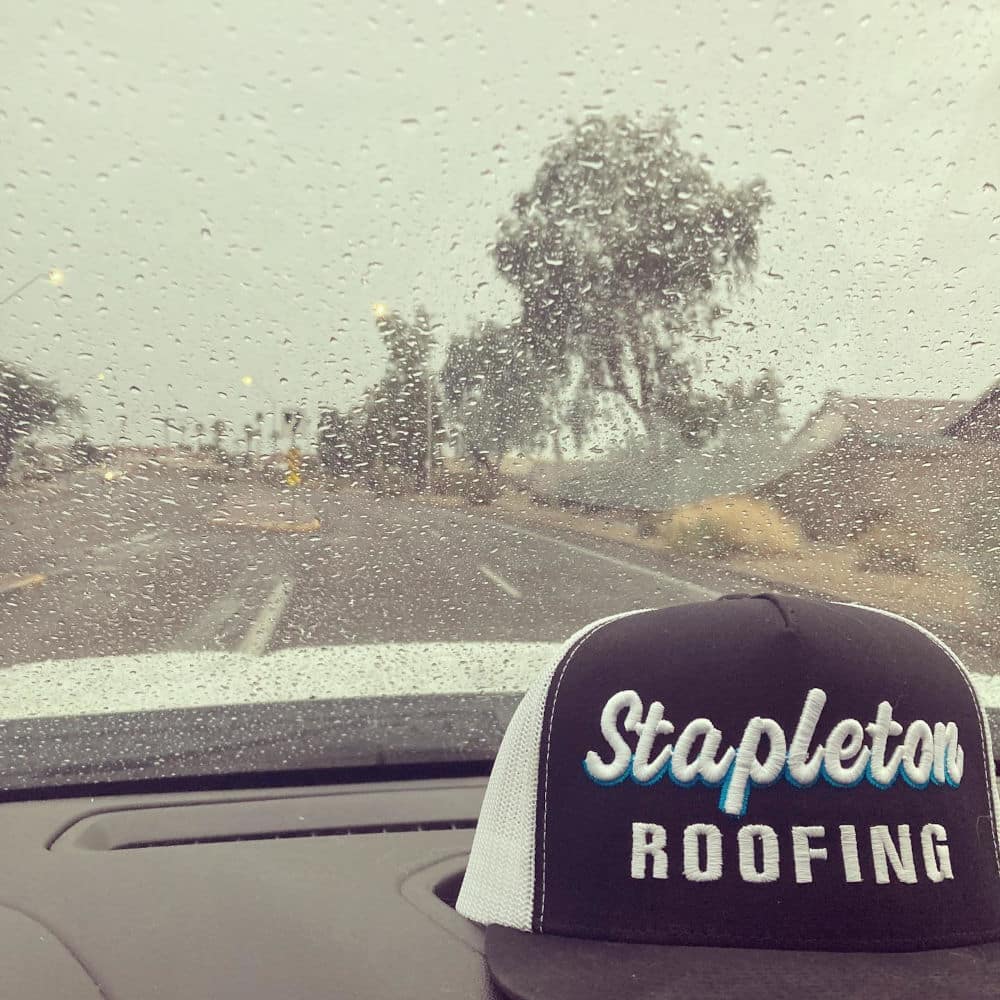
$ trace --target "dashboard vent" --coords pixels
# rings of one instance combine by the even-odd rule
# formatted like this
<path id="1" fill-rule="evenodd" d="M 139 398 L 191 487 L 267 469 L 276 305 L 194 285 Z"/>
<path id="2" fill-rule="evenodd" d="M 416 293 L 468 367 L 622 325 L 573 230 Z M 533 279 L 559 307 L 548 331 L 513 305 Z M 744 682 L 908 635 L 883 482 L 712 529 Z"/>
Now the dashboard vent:
<path id="1" fill-rule="evenodd" d="M 476 820 L 463 820 L 414 823 L 393 823 L 352 826 L 310 830 L 289 830 L 205 836 L 182 837 L 134 842 L 123 841 L 112 846 L 110 850 L 131 850 L 158 847 L 192 846 L 201 844 L 267 841 L 290 839 L 309 839 L 345 836 L 361 836 L 415 832 L 474 829 Z"/>
<path id="2" fill-rule="evenodd" d="M 169 804 L 151 804 L 139 799 L 133 807 L 92 813 L 67 826 L 49 845 L 51 851 L 80 850 L 104 852 L 214 844 L 263 842 L 285 840 L 471 830 L 475 827 L 483 792 L 481 781 L 445 785 L 410 783 L 401 786 L 349 787 L 307 795 L 295 794 Z"/>

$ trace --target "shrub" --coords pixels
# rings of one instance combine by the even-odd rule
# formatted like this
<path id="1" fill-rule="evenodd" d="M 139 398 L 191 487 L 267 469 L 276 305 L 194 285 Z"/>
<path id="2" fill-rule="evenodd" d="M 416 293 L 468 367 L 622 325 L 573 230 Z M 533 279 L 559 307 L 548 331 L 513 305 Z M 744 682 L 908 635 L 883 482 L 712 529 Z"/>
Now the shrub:
<path id="1" fill-rule="evenodd" d="M 802 544 L 802 534 L 799 528 L 779 511 L 762 501 L 739 495 L 712 498 L 678 507 L 665 515 L 649 515 L 639 521 L 640 536 L 660 538 L 672 549 L 689 554 L 716 558 L 738 553 L 762 556 L 788 555 L 798 553 Z"/>
<path id="2" fill-rule="evenodd" d="M 861 536 L 859 543 L 859 555 L 856 565 L 861 571 L 916 575 L 924 572 L 924 563 L 930 546 L 928 537 L 921 531 L 905 527 L 897 522 L 887 521 L 874 524 Z"/>
<path id="3" fill-rule="evenodd" d="M 70 456 L 75 465 L 82 468 L 99 464 L 105 456 L 101 449 L 96 446 L 83 434 L 75 440 L 70 447 Z"/>

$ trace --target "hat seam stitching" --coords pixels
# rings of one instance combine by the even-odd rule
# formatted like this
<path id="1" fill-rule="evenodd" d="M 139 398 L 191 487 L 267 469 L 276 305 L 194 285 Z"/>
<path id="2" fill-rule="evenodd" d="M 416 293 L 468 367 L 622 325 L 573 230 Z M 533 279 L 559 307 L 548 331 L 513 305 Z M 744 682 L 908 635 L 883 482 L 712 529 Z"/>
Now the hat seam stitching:
<path id="1" fill-rule="evenodd" d="M 545 752 L 545 771 L 543 787 L 542 854 L 541 893 L 539 904 L 539 933 L 543 931 L 546 887 L 547 821 L 549 798 L 548 794 L 549 768 L 552 732 L 557 701 L 562 682 L 568 667 L 583 643 L 604 628 L 623 617 L 643 612 L 635 611 L 601 622 L 583 635 L 568 653 L 560 669 L 553 693 L 551 709 L 549 713 Z"/>

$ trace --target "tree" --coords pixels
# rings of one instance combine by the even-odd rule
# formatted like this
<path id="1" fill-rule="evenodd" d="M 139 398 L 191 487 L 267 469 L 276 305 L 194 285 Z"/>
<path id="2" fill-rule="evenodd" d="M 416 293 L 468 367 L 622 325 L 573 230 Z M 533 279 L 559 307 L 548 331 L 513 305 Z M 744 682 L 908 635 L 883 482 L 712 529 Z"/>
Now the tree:
<path id="1" fill-rule="evenodd" d="M 548 148 L 530 189 L 516 197 L 511 214 L 502 223 L 494 254 L 499 273 L 520 293 L 522 312 L 520 328 L 530 365 L 560 389 L 561 421 L 575 421 L 574 434 L 584 434 L 595 419 L 598 400 L 609 395 L 623 403 L 650 437 L 672 428 L 693 444 L 711 435 L 715 413 L 711 398 L 697 389 L 692 342 L 711 333 L 733 291 L 757 266 L 759 220 L 770 199 L 761 180 L 730 188 L 713 181 L 706 164 L 681 148 L 676 120 L 667 112 L 648 125 L 626 118 L 589 117 Z"/>
<path id="2" fill-rule="evenodd" d="M 288 409 L 283 412 L 283 419 L 285 424 L 289 429 L 289 437 L 291 446 L 296 447 L 298 433 L 305 419 L 304 406 L 294 409 Z"/>
<path id="3" fill-rule="evenodd" d="M 717 411 L 714 454 L 720 459 L 730 463 L 752 478 L 767 477 L 778 472 L 783 463 L 783 437 L 789 426 L 782 411 L 781 392 L 782 383 L 773 369 L 768 369 L 747 383 L 740 379 L 722 387 L 717 402 Z"/>
<path id="4" fill-rule="evenodd" d="M 70 447 L 70 454 L 73 461 L 79 468 L 98 464 L 103 459 L 103 453 L 89 438 L 86 434 L 82 434 L 73 441 Z"/>
<path id="5" fill-rule="evenodd" d="M 774 369 L 768 369 L 746 384 L 741 378 L 724 387 L 722 398 L 724 408 L 721 414 L 720 432 L 726 440 L 741 438 L 760 440 L 775 448 L 788 428 L 782 409 L 781 394 L 782 383 Z"/>
<path id="6" fill-rule="evenodd" d="M 73 400 L 62 395 L 47 381 L 9 362 L 0 361 L 0 484 L 7 482 L 18 447 L 26 443 L 31 434 L 42 427 L 55 425 L 62 413 L 77 410 L 79 405 Z"/>
<path id="7" fill-rule="evenodd" d="M 543 418 L 543 399 L 545 381 L 533 366 L 516 325 L 506 327 L 488 321 L 466 336 L 455 337 L 449 344 L 442 373 L 442 387 L 454 421 L 462 431 L 468 450 L 473 456 L 495 454 L 498 462 L 512 447 L 524 447 L 536 440 Z"/>
<path id="8" fill-rule="evenodd" d="M 335 406 L 330 406 L 320 410 L 317 426 L 317 459 L 329 476 L 340 476 L 349 475 L 360 464 L 357 452 L 357 441 L 358 433 L 348 417 L 340 414 Z"/>
<path id="9" fill-rule="evenodd" d="M 359 449 L 363 459 L 415 474 L 419 486 L 426 483 L 427 459 L 432 441 L 428 441 L 428 399 L 430 393 L 431 433 L 436 437 L 442 427 L 440 402 L 433 391 L 429 357 L 433 342 L 430 319 L 426 311 L 419 308 L 412 323 L 396 312 L 383 312 L 376 315 L 376 323 L 388 353 L 387 373 L 366 395 L 360 434 Z"/>
<path id="10" fill-rule="evenodd" d="M 222 451 L 222 443 L 227 431 L 227 426 L 226 421 L 222 418 L 217 418 L 211 423 L 212 437 L 212 448 L 220 455 Z"/>

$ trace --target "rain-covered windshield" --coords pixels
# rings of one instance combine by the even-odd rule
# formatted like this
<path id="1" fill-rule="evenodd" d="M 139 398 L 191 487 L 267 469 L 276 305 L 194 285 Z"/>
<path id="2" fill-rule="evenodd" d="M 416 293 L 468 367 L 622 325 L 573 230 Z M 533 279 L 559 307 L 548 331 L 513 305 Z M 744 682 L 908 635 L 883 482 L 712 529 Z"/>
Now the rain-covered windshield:
<path id="1" fill-rule="evenodd" d="M 767 588 L 874 604 L 920 621 L 954 646 L 975 672 L 993 674 L 1000 628 L 1000 414 L 996 266 L 1000 237 L 996 43 L 1000 12 L 989 5 L 743 2 L 314 4 L 294 0 L 106 2 L 94 5 L 13 4 L 0 31 L 0 126 L 3 136 L 0 261 L 0 711 L 31 731 L 31 719 L 334 699 L 515 693 L 581 623 L 620 611 Z M 428 753 L 447 758 L 459 737 L 445 725 Z"/>

